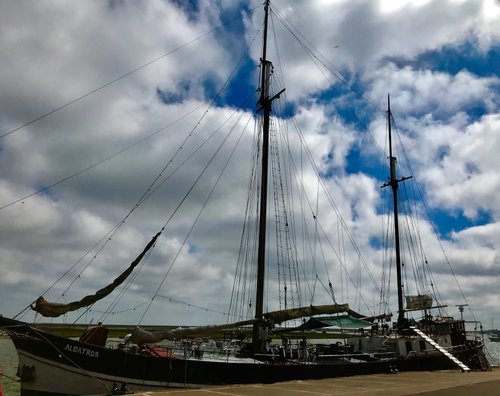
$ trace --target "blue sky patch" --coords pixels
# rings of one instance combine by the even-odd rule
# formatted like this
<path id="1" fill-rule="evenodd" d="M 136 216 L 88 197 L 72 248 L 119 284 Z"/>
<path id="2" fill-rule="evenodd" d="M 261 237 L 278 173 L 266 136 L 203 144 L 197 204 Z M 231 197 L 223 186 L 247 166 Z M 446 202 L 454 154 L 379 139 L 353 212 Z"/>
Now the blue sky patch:
<path id="1" fill-rule="evenodd" d="M 462 212 L 455 212 L 451 213 L 437 209 L 433 209 L 430 214 L 433 220 L 434 225 L 442 237 L 448 238 L 451 232 L 457 232 L 472 227 L 485 225 L 493 221 L 492 215 L 488 211 L 480 210 L 475 219 L 467 218 Z"/>

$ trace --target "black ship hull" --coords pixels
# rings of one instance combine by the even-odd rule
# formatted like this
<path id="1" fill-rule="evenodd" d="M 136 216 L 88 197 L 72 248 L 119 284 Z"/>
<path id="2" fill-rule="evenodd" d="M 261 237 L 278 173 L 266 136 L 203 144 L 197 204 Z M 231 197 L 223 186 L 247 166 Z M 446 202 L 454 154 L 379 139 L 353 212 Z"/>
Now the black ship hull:
<path id="1" fill-rule="evenodd" d="M 287 360 L 261 362 L 252 359 L 222 358 L 211 360 L 200 357 L 181 358 L 173 356 L 155 356 L 151 354 L 130 353 L 119 349 L 113 349 L 87 344 L 74 340 L 50 334 L 21 323 L 2 318 L 0 325 L 4 328 L 8 325 L 8 333 L 15 345 L 19 358 L 19 375 L 21 379 L 21 396 L 42 395 L 84 395 L 109 394 L 113 388 L 118 389 L 126 386 L 131 391 L 157 390 L 170 387 L 196 387 L 227 384 L 270 383 L 284 381 L 329 378 L 390 372 L 395 369 L 399 371 L 424 371 L 448 369 L 457 369 L 457 365 L 440 353 L 429 353 L 425 355 L 403 357 L 365 361 L 348 356 L 339 356 L 318 362 L 302 362 Z M 474 366 L 482 349 L 473 347 L 454 353 L 456 357 L 466 364 Z"/>

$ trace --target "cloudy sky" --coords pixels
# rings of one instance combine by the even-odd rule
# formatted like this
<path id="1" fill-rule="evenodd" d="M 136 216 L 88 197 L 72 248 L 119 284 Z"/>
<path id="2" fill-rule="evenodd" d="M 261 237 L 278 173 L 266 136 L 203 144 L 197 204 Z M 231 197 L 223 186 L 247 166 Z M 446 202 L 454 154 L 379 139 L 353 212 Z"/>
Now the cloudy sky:
<path id="1" fill-rule="evenodd" d="M 102 310 L 112 312 L 105 320 L 117 323 L 200 324 L 226 322 L 242 232 L 252 152 L 262 35 L 263 1 L 222 0 L 80 1 L 2 1 L 0 8 L 0 314 L 13 317 L 40 296 L 59 302 L 76 300 L 104 286 L 124 270 L 156 232 L 167 225 L 153 252 L 128 283 L 110 296 L 111 300 L 60 320 L 89 322 L 100 319 Z M 380 285 L 395 287 L 395 272 L 383 263 L 384 190 L 379 187 L 387 181 L 387 93 L 391 95 L 396 149 L 401 176 L 413 176 L 400 190 L 415 193 L 423 261 L 433 274 L 421 276 L 421 292 L 435 291 L 450 314 L 458 314 L 455 304 L 470 304 L 466 316 L 500 328 L 500 257 L 500 173 L 500 2 L 493 0 L 413 0 L 299 1 L 272 0 L 268 55 L 274 66 L 272 95 L 285 88 L 287 93 L 274 101 L 276 115 L 288 123 L 287 137 L 303 146 L 285 151 L 294 161 L 297 187 L 303 189 L 301 205 L 286 209 L 291 217 L 310 205 L 317 218 L 316 238 L 322 245 L 298 255 L 300 270 L 315 283 L 304 287 L 302 303 L 329 303 L 328 282 L 332 283 L 337 302 L 348 302 L 353 308 L 374 313 L 380 308 Z M 420 271 L 406 261 L 405 286 L 408 293 L 416 293 L 408 278 Z M 176 207 L 192 186 L 190 193 L 177 212 Z M 300 164 L 313 157 L 314 167 Z M 324 180 L 312 181 L 317 170 Z M 279 307 L 266 299 L 267 309 Z M 145 193 L 148 198 L 134 209 Z M 22 319 L 34 320 L 31 312 Z"/>

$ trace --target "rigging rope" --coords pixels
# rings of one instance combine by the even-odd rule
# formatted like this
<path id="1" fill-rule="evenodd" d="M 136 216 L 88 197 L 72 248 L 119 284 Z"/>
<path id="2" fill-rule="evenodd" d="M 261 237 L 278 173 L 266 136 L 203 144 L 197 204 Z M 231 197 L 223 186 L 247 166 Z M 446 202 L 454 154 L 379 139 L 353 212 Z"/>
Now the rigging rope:
<path id="1" fill-rule="evenodd" d="M 331 206 L 334 210 L 341 226 L 344 231 L 341 236 L 346 235 L 360 258 L 361 262 L 363 265 L 376 290 L 380 292 L 380 288 L 374 278 L 366 262 L 363 257 L 359 248 L 348 228 L 325 183 L 321 176 L 312 156 L 305 138 L 302 133 L 301 129 L 295 118 L 292 118 L 292 122 L 299 137 L 302 145 L 316 176 Z M 294 170 L 298 175 L 298 168 L 292 158 L 291 162 Z M 305 193 L 306 189 L 302 183 L 301 187 Z M 314 211 L 309 203 L 310 209 L 314 216 Z M 355 285 L 352 279 L 350 279 L 352 284 Z M 286 93 L 283 95 L 286 101 Z M 340 262 L 340 256 L 338 256 L 339 260 Z"/>
<path id="2" fill-rule="evenodd" d="M 248 279 L 256 279 L 255 275 L 256 267 L 249 264 L 257 261 L 256 257 L 258 236 L 258 205 L 260 196 L 259 191 L 259 179 L 258 175 L 261 152 L 261 136 L 258 132 L 260 129 L 260 123 L 255 121 L 253 136 L 255 137 L 253 141 L 251 160 L 251 170 L 249 174 L 247 199 L 244 217 L 244 223 L 241 235 L 240 245 L 229 306 L 230 317 L 239 318 L 249 318 L 253 316 L 252 307 L 252 293 L 255 289 L 254 284 Z M 228 316 L 228 323 L 230 319 Z"/>
<path id="3" fill-rule="evenodd" d="M 241 133 L 223 168 L 196 217 L 167 271 L 163 277 L 158 287 L 150 301 L 146 309 L 140 319 L 139 324 L 141 323 L 151 306 L 155 298 L 158 294 L 181 252 L 193 230 L 214 192 L 238 145 L 246 129 L 245 127 Z M 165 228 L 186 200 L 201 178 L 215 159 L 222 148 L 234 130 L 234 129 L 238 122 L 235 122 L 234 126 L 233 126 L 223 139 L 218 147 L 201 172 L 192 184 L 191 186 L 166 222 L 163 228 Z M 238 121 L 239 121 L 243 115 L 241 112 Z M 251 118 L 250 116 L 247 124 L 247 126 Z"/>
<path id="4" fill-rule="evenodd" d="M 456 284 L 464 301 L 469 308 L 473 320 L 477 322 L 477 320 L 471 307 L 459 282 L 452 265 L 447 255 L 437 229 L 431 217 L 429 209 L 423 194 L 418 183 L 415 180 L 414 184 L 419 197 L 419 202 L 421 202 L 425 212 L 427 220 L 436 238 L 439 245 L 445 261 L 448 266 Z M 430 270 L 430 265 L 426 259 L 423 265 L 427 266 L 430 277 L 431 286 L 434 291 L 433 295 L 440 301 L 444 301 L 436 288 L 436 283 Z M 409 158 L 404 146 L 401 143 L 401 151 L 405 160 L 405 163 L 412 175 L 413 173 Z M 394 127 L 399 137 L 399 131 L 395 121 L 392 117 Z"/>
<path id="5" fill-rule="evenodd" d="M 56 284 L 76 267 L 87 256 L 96 248 L 99 247 L 96 252 L 62 294 L 62 298 L 74 283 L 83 273 L 93 260 L 97 259 L 97 254 L 103 250 L 112 237 L 125 222 L 131 214 L 163 184 L 180 167 L 178 167 L 160 183 L 158 182 L 169 165 L 180 151 L 199 125 L 208 112 L 214 105 L 217 99 L 226 88 L 229 82 L 244 60 L 242 56 L 233 70 L 226 80 L 222 87 L 212 100 L 202 116 L 191 131 L 172 158 L 164 167 L 137 202 L 122 220 L 115 226 L 102 238 L 81 258 L 55 281 L 43 294 L 43 295 L 50 291 Z M 166 128 L 174 124 L 200 108 L 201 105 L 170 123 L 157 130 L 144 138 L 109 156 L 69 176 L 64 178 L 53 184 L 12 202 L 0 208 L 2 209 L 45 191 L 85 172 L 113 158 L 150 138 Z M 173 51 L 145 64 L 122 76 L 52 111 L 1 136 L 0 139 L 14 132 L 74 103 L 79 100 L 90 95 L 123 78 L 176 51 L 189 44 L 189 42 Z M 194 41 L 228 24 L 228 22 L 216 28 L 192 41 Z M 119 300 L 120 296 L 111 304 L 115 305 Z M 230 21 L 231 22 L 242 17 L 242 15 Z M 206 141 L 192 154 L 197 152 Z M 16 316 L 20 315 L 28 310 L 26 309 Z M 191 158 L 191 156 L 181 164 L 181 165 Z M 140 269 L 144 263 L 144 261 L 139 268 Z M 251 41 L 251 45 L 255 39 Z M 120 295 L 123 295 L 124 290 Z"/>
<path id="6" fill-rule="evenodd" d="M 168 167 L 182 150 L 187 141 L 191 138 L 217 100 L 228 86 L 229 82 L 236 73 L 243 62 L 244 58 L 242 55 L 218 92 L 212 99 L 205 111 L 195 124 L 190 132 L 183 141 L 169 161 L 167 162 L 142 195 L 121 221 L 115 226 L 102 238 L 82 257 L 57 279 L 42 295 L 44 295 L 49 291 L 63 278 L 69 273 L 91 252 L 98 248 L 96 252 L 90 259 L 74 280 L 69 285 L 62 294 L 61 297 L 67 292 L 76 281 L 97 257 L 97 256 L 106 246 L 113 236 L 139 206 L 149 198 L 161 186 L 183 165 L 191 159 L 207 142 L 211 138 L 225 125 L 234 114 L 239 113 L 236 109 L 231 116 L 204 141 L 175 169 L 164 180 L 160 181 Z M 129 148 L 134 146 L 147 139 L 165 128 L 164 126 L 147 137 L 133 144 Z M 164 228 L 175 214 L 182 204 L 182 201 L 162 229 Z M 253 39 L 247 49 L 253 44 L 258 34 L 258 30 Z M 168 125 L 171 125 L 186 116 L 186 115 Z M 112 156 L 124 152 L 127 148 Z M 82 171 L 77 174 L 84 173 Z"/>
<path id="7" fill-rule="evenodd" d="M 301 150 L 305 147 L 305 150 L 309 158 L 309 162 L 312 164 L 315 169 L 316 176 L 323 189 L 326 187 L 323 181 L 319 175 L 319 171 L 317 169 L 315 165 L 304 138 L 301 136 L 301 132 L 296 120 L 292 117 L 293 122 L 300 138 L 302 143 Z M 304 188 L 303 177 L 300 176 L 301 172 L 299 172 L 299 169 L 302 169 L 302 166 L 299 167 L 295 164 L 291 154 L 291 150 L 288 148 L 288 152 L 291 159 L 289 159 L 290 167 L 291 170 L 296 172 L 298 176 L 299 180 L 302 180 L 301 187 L 301 194 L 307 198 L 306 188 Z M 338 258 L 339 262 L 346 261 L 346 253 L 345 249 L 340 248 L 339 250 L 340 254 L 336 254 Z M 279 72 L 281 79 L 283 82 L 283 73 L 279 62 L 280 56 L 279 48 L 276 48 L 276 51 L 278 60 L 278 64 L 277 68 Z M 315 247 L 311 248 L 312 254 L 312 265 L 315 269 L 315 257 L 316 255 L 313 250 L 318 246 L 318 244 L 309 242 L 309 243 Z M 313 215 L 316 223 L 319 220 L 316 216 L 319 212 L 312 210 L 311 204 L 309 203 L 310 210 Z M 276 34 L 274 22 L 274 19 L 271 19 L 272 23 L 273 31 L 275 39 L 275 43 L 277 42 L 276 38 Z M 271 11 L 271 16 L 277 15 L 272 9 Z M 326 262 L 324 258 L 324 251 L 323 254 L 323 261 L 326 268 Z M 372 281 L 376 288 L 376 283 L 372 277 Z M 364 263 L 366 268 L 366 264 L 362 258 L 359 260 Z M 284 21 L 278 17 L 278 18 L 283 25 Z M 286 104 L 281 106 L 282 108 L 286 108 Z M 292 231 L 294 222 L 291 222 Z M 340 214 L 338 211 L 337 215 L 340 219 Z M 317 236 L 317 230 L 315 240 L 318 241 Z M 282 96 L 284 96 L 286 102 L 286 93 Z M 282 140 L 288 140 L 288 136 Z M 354 284 L 352 277 L 350 281 Z M 278 111 L 278 114 L 284 113 Z M 344 234 L 340 233 L 338 234 L 343 236 Z M 319 246 L 321 249 L 321 243 L 319 243 Z M 314 284 L 311 289 L 314 290 Z M 284 86 L 286 85 L 282 82 L 282 85 Z M 329 279 L 329 283 L 331 286 L 331 282 Z M 338 243 L 341 243 L 340 238 Z M 312 292 L 311 296 L 315 295 Z M 349 276 L 347 273 L 346 278 Z M 367 273 L 369 270 L 367 267 Z M 326 76 L 324 77 L 328 80 Z M 333 247 L 331 243 L 329 244 Z M 326 272 L 328 275 L 328 270 Z M 358 291 L 360 289 L 357 287 Z M 326 233 L 323 234 L 326 236 Z M 318 200 L 318 194 L 317 197 Z M 345 228 L 345 222 L 344 225 Z"/>
<path id="8" fill-rule="evenodd" d="M 103 381 L 97 377 L 91 372 L 78 365 L 78 364 L 62 351 L 53 343 L 46 337 L 44 335 L 42 331 L 34 327 L 29 328 L 34 331 L 38 336 L 42 338 L 58 353 L 60 357 L 63 357 L 75 367 L 86 373 L 87 376 L 93 380 L 101 384 L 108 392 L 111 390 L 107 384 Z"/>
<path id="9" fill-rule="evenodd" d="M 239 15 L 219 25 L 197 37 L 177 47 L 172 50 L 157 57 L 115 78 L 110 81 L 91 90 L 62 105 L 51 110 L 13 129 L 0 134 L 0 140 L 9 135 L 24 128 L 65 108 L 121 80 L 133 74 L 178 51 L 228 25 L 238 20 L 243 19 L 244 15 L 245 14 L 241 13 Z M 257 6 L 248 10 L 250 14 L 262 6 Z"/>
<path id="10" fill-rule="evenodd" d="M 55 182 L 32 193 L 28 194 L 2 206 L 0 206 L 0 210 L 1 210 L 39 194 L 49 190 L 54 187 L 65 182 L 90 170 L 122 154 L 156 135 L 192 114 L 205 105 L 203 103 L 189 111 L 175 120 L 154 131 L 150 134 L 114 153 L 109 155 L 98 161 L 78 171 Z"/>
<path id="11" fill-rule="evenodd" d="M 228 316 L 231 315 L 227 312 L 212 309 L 207 307 L 203 307 L 192 303 L 190 303 L 176 299 L 172 297 L 160 294 L 156 294 L 158 295 L 156 296 L 167 300 L 170 302 L 182 305 L 190 308 L 194 308 L 208 312 L 220 314 L 224 316 Z M 248 318 L 245 316 L 240 316 L 242 320 Z"/>
<path id="12" fill-rule="evenodd" d="M 354 88 L 349 82 L 349 78 L 346 76 L 338 69 L 316 48 L 310 42 L 293 24 L 280 14 L 275 12 L 275 7 L 272 11 L 281 23 L 297 41 L 308 55 L 319 62 L 335 77 L 350 90 L 371 105 L 384 114 L 386 112 L 371 99 Z M 324 60 L 320 59 L 321 56 Z M 302 37 L 302 40 L 298 37 Z"/>

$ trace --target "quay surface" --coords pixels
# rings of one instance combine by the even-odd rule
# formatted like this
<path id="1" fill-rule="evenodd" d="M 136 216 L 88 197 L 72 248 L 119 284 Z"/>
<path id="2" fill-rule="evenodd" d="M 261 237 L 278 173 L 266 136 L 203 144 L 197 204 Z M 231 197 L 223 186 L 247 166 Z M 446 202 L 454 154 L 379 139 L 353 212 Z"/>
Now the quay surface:
<path id="1" fill-rule="evenodd" d="M 459 371 L 419 372 L 407 372 L 395 374 L 380 374 L 329 379 L 300 381 L 292 381 L 269 384 L 257 384 L 208 387 L 199 389 L 174 389 L 163 391 L 153 392 L 135 393 L 136 396 L 206 396 L 212 395 L 229 396 L 314 396 L 331 395 L 354 396 L 409 396 L 413 395 L 434 396 L 467 396 L 474 395 L 481 396 L 500 395 L 500 368 L 493 368 L 493 371 L 463 373 Z"/>

